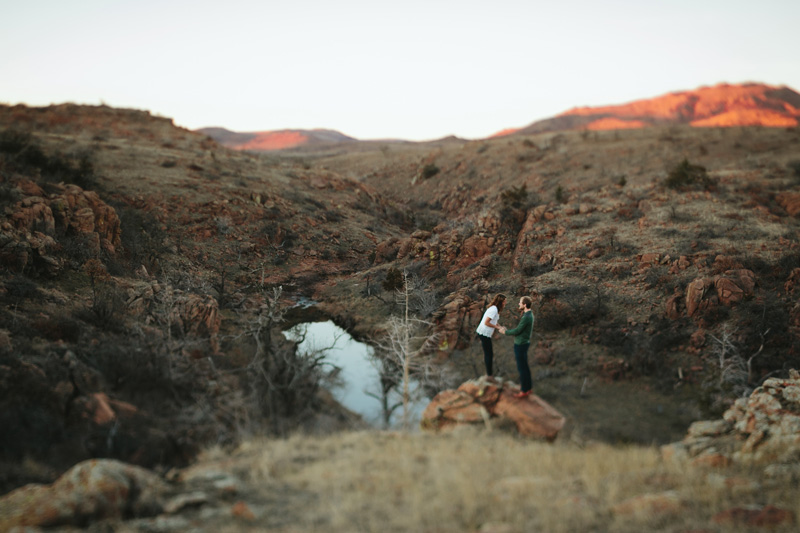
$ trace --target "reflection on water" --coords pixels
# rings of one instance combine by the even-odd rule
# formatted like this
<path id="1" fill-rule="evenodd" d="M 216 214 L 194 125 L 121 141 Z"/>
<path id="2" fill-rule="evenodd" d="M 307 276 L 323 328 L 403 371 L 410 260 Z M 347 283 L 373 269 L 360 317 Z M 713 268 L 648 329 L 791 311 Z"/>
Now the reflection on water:
<path id="1" fill-rule="evenodd" d="M 383 411 L 380 399 L 380 383 L 378 366 L 374 358 L 374 350 L 369 346 L 355 340 L 346 332 L 330 321 L 324 322 L 312 322 L 299 324 L 284 333 L 292 341 L 306 336 L 299 346 L 299 350 L 307 352 L 325 350 L 325 360 L 339 369 L 336 379 L 342 384 L 333 388 L 332 393 L 339 402 L 350 410 L 359 414 L 370 424 L 376 426 L 383 426 Z M 411 414 L 410 427 L 417 427 L 421 414 L 428 402 L 427 398 L 420 398 L 412 403 L 410 407 Z M 390 420 L 390 426 L 402 425 L 402 406 L 396 409 Z M 401 402 L 401 395 L 393 391 L 388 399 L 391 406 Z M 419 388 L 417 382 L 412 382 L 412 390 L 416 392 Z"/>

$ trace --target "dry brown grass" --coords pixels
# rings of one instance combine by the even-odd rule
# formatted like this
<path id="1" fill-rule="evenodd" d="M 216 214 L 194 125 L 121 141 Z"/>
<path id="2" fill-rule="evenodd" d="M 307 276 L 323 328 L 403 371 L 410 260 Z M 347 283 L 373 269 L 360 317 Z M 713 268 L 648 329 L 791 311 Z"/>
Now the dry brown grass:
<path id="1" fill-rule="evenodd" d="M 253 530 L 304 531 L 488 531 L 504 532 L 531 531 L 559 532 L 592 531 L 681 531 L 699 529 L 721 531 L 711 518 L 717 513 L 733 507 L 772 505 L 800 513 L 800 488 L 786 480 L 764 477 L 763 468 L 708 469 L 663 460 L 658 449 L 651 447 L 614 447 L 600 443 L 581 447 L 568 443 L 544 444 L 471 429 L 447 435 L 353 432 L 324 437 L 297 436 L 283 440 L 250 441 L 234 454 L 234 461 L 247 479 L 246 499 L 256 518 L 251 523 L 221 524 L 221 531 Z M 206 453 L 206 461 L 222 457 L 218 450 Z M 775 531 L 790 531 L 789 525 Z"/>

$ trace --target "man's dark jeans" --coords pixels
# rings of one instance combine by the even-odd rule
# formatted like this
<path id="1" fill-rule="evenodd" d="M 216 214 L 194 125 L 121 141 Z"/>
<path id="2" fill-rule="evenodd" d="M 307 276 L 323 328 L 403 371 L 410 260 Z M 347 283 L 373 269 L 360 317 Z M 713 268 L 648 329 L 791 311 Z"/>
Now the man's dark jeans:
<path id="1" fill-rule="evenodd" d="M 493 347 L 492 338 L 479 334 L 476 336 L 478 336 L 481 342 L 484 354 L 484 359 L 486 370 L 486 376 L 493 376 Z"/>
<path id="2" fill-rule="evenodd" d="M 520 388 L 521 392 L 526 392 L 531 390 L 532 386 L 532 381 L 530 369 L 528 363 L 528 351 L 530 344 L 526 343 L 527 344 L 515 344 L 514 347 L 515 358 L 517 367 L 520 377 Z"/>

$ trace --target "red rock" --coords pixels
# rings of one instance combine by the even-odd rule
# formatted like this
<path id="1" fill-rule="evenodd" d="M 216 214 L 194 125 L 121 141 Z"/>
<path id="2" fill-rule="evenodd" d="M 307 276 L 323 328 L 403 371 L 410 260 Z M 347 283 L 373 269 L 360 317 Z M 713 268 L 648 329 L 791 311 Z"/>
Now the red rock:
<path id="1" fill-rule="evenodd" d="M 665 305 L 666 309 L 665 313 L 667 317 L 673 320 L 677 320 L 681 317 L 681 313 L 682 295 L 676 294 L 668 298 Z"/>
<path id="2" fill-rule="evenodd" d="M 483 311 L 481 302 L 472 301 L 464 290 L 451 295 L 452 299 L 441 307 L 434 316 L 435 326 L 435 331 L 439 334 L 443 341 L 440 345 L 440 350 L 448 352 L 454 349 L 458 349 L 467 347 L 465 339 L 472 339 L 474 335 L 474 330 L 477 326 Z"/>
<path id="3" fill-rule="evenodd" d="M 256 518 L 254 513 L 246 503 L 242 501 L 238 501 L 232 506 L 231 511 L 232 516 L 248 521 L 254 521 Z"/>
<path id="4" fill-rule="evenodd" d="M 555 439 L 565 422 L 565 418 L 551 406 L 533 394 L 524 399 L 518 399 L 513 396 L 520 389 L 508 382 L 496 382 L 483 379 L 464 383 L 456 390 L 446 390 L 437 394 L 422 414 L 421 428 L 436 431 L 450 429 L 460 425 L 481 425 L 507 421 L 514 426 L 518 434 L 526 437 L 544 439 L 550 441 Z"/>
<path id="5" fill-rule="evenodd" d="M 166 484 L 155 474 L 142 468 L 107 459 L 95 459 L 82 462 L 70 469 L 51 485 L 27 485 L 11 492 L 0 498 L 0 531 L 7 531 L 16 527 L 46 527 L 66 525 L 80 526 L 90 519 L 121 518 L 125 515 L 144 516 L 157 514 L 163 506 L 162 497 L 166 490 Z"/>
<path id="6" fill-rule="evenodd" d="M 709 291 L 714 285 L 712 281 L 707 279 L 699 278 L 693 281 L 687 286 L 686 299 L 686 304 L 687 312 L 690 317 L 694 315 L 698 310 L 705 309 L 717 304 L 716 298 L 707 298 Z"/>
<path id="7" fill-rule="evenodd" d="M 23 194 L 27 196 L 33 196 L 44 197 L 46 194 L 44 190 L 38 185 L 34 182 L 30 180 L 26 179 L 21 179 L 12 182 L 14 186 L 20 189 Z"/>
<path id="8" fill-rule="evenodd" d="M 784 285 L 784 291 L 790 294 L 793 293 L 794 289 L 799 282 L 800 284 L 800 268 L 794 268 L 787 279 Z"/>
<path id="9" fill-rule="evenodd" d="M 712 517 L 712 521 L 717 524 L 735 526 L 778 527 L 792 525 L 796 523 L 795 512 L 770 505 L 764 507 L 755 509 L 748 509 L 740 507 L 732 508 L 718 513 Z"/>
<path id="10" fill-rule="evenodd" d="M 643 265 L 654 265 L 659 263 L 661 259 L 661 254 L 657 253 L 646 253 L 638 256 L 639 263 Z"/>
<path id="11" fill-rule="evenodd" d="M 800 213 L 800 193 L 787 191 L 776 194 L 776 202 L 791 216 L 798 216 Z"/>
<path id="12" fill-rule="evenodd" d="M 704 329 L 699 329 L 693 333 L 690 338 L 689 342 L 692 347 L 699 348 L 705 345 L 706 341 L 706 333 Z"/>
<path id="13" fill-rule="evenodd" d="M 41 197 L 36 196 L 26 198 L 16 204 L 9 218 L 13 225 L 18 229 L 30 232 L 39 231 L 48 235 L 53 235 L 55 231 L 55 220 L 52 209 L 48 204 L 47 200 Z"/>
<path id="14" fill-rule="evenodd" d="M 385 261 L 392 261 L 396 259 L 400 247 L 399 240 L 395 237 L 391 237 L 377 245 L 375 251 L 375 263 L 379 264 Z"/>

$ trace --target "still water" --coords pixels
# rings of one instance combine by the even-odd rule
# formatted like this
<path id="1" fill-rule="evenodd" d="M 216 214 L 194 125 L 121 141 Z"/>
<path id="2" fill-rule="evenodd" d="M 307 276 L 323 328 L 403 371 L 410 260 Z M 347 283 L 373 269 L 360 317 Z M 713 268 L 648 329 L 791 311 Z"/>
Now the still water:
<path id="1" fill-rule="evenodd" d="M 304 352 L 324 350 L 326 362 L 338 368 L 337 380 L 340 384 L 332 388 L 331 392 L 340 403 L 352 411 L 360 414 L 365 421 L 376 427 L 384 427 L 383 414 L 380 393 L 379 365 L 376 361 L 373 348 L 355 340 L 345 331 L 330 321 L 323 322 L 309 322 L 296 325 L 284 333 L 290 340 L 296 340 L 305 334 L 305 338 L 299 345 L 299 349 Z M 418 427 L 421 414 L 429 400 L 423 397 L 418 399 L 419 384 L 412 380 L 411 386 L 415 399 L 410 406 L 410 428 Z M 390 419 L 390 427 L 399 427 L 402 423 L 402 406 L 396 409 Z M 401 401 L 401 395 L 393 391 L 389 398 L 392 405 Z"/>

